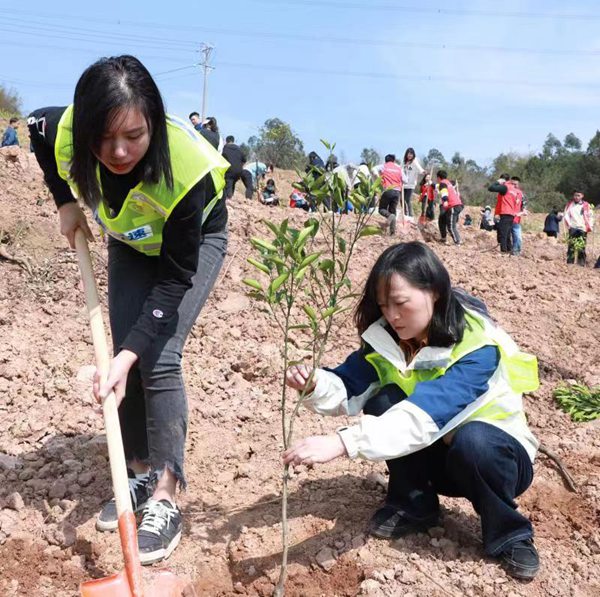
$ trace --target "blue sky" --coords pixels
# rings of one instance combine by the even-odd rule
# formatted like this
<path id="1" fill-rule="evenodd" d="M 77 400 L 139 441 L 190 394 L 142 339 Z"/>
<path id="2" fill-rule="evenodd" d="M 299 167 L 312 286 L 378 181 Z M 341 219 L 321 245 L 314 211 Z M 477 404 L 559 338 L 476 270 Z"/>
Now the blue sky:
<path id="1" fill-rule="evenodd" d="M 170 112 L 183 116 L 200 109 L 202 93 L 199 46 L 204 41 L 215 45 L 209 78 L 207 114 L 217 116 L 222 132 L 246 141 L 267 118 L 278 117 L 290 123 L 308 150 L 319 149 L 319 137 L 337 142 L 337 156 L 356 161 L 363 147 L 401 154 L 407 146 L 414 146 L 420 156 L 435 146 L 448 158 L 457 150 L 484 165 L 503 151 L 538 151 L 549 131 L 562 138 L 572 130 L 586 144 L 597 130 L 600 98 L 600 15 L 594 0 L 555 1 L 506 0 L 501 3 L 490 0 L 422 3 L 412 0 L 234 0 L 204 3 L 179 0 L 87 3 L 65 0 L 59 2 L 0 2 L 0 45 L 4 59 L 0 68 L 0 83 L 19 91 L 26 109 L 70 103 L 76 81 L 85 67 L 101 56 L 128 53 L 138 56 L 155 76 Z"/>

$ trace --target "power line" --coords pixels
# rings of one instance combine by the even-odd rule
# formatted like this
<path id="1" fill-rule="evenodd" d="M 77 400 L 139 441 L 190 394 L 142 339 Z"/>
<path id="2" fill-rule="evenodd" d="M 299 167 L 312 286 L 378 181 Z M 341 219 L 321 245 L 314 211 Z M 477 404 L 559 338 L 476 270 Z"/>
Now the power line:
<path id="1" fill-rule="evenodd" d="M 475 44 L 442 44 L 419 42 L 405 42 L 380 39 L 269 32 L 267 31 L 258 33 L 241 30 L 194 26 L 171 27 L 163 24 L 129 21 L 106 21 L 111 24 L 127 24 L 137 27 L 157 27 L 165 29 L 189 29 L 217 35 L 260 39 L 262 42 L 266 39 L 316 44 L 386 47 L 402 49 L 425 49 L 437 51 L 485 52 L 502 54 L 527 55 L 600 56 L 600 50 L 581 50 L 569 48 L 545 48 L 509 47 Z M 36 35 L 29 30 L 35 26 L 38 31 L 54 33 L 52 37 L 77 41 L 91 41 L 88 36 L 93 35 L 100 41 L 114 40 L 123 43 L 123 34 L 113 34 L 87 29 L 88 35 L 78 35 L 80 28 L 59 28 L 53 24 L 37 23 L 28 20 L 26 25 L 12 25 L 21 28 L 15 31 L 4 28 L 0 29 L 14 33 Z M 155 48 L 158 43 L 162 49 L 174 51 L 198 52 L 191 47 L 198 43 L 191 40 L 177 40 L 127 34 L 127 40 Z M 10 17 L 2 17 L 5 22 Z M 62 32 L 61 36 L 56 34 Z"/>
<path id="2" fill-rule="evenodd" d="M 499 18 L 536 19 L 577 20 L 600 20 L 600 14 L 585 13 L 562 13 L 537 11 L 533 12 L 519 11 L 470 9 L 439 7 L 426 7 L 411 5 L 401 5 L 395 2 L 391 3 L 372 2 L 364 3 L 343 1 L 339 2 L 328 0 L 254 0 L 255 2 L 280 5 L 285 4 L 291 5 L 334 8 L 343 9 L 355 9 L 367 11 L 389 11 L 422 14 L 431 14 L 441 16 L 478 16 Z"/>

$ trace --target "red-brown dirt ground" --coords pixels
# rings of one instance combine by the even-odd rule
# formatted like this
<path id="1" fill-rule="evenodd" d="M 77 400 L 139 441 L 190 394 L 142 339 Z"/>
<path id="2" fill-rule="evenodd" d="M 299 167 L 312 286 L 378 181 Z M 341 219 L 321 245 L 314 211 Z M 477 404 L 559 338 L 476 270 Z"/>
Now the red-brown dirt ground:
<path id="1" fill-rule="evenodd" d="M 290 519 L 291 543 L 288 596 L 477 596 L 481 595 L 590 597 L 600 595 L 600 421 L 575 424 L 554 403 L 551 392 L 561 380 L 572 379 L 600 385 L 600 270 L 565 265 L 565 244 L 552 244 L 540 234 L 543 214 L 530 216 L 521 257 L 505 257 L 497 252 L 494 235 L 463 227 L 464 244 L 458 248 L 428 241 L 450 271 L 454 283 L 484 300 L 495 317 L 523 348 L 539 356 L 541 389 L 524 397 L 530 425 L 540 440 L 563 460 L 573 473 L 579 491 L 569 492 L 554 465 L 541 455 L 536 459 L 534 484 L 517 502 L 533 522 L 543 566 L 536 580 L 526 585 L 512 579 L 482 553 L 478 518 L 466 500 L 443 498 L 443 526 L 395 542 L 366 537 L 365 522 L 383 499 L 384 464 L 340 459 L 330 464 L 297 471 L 291 480 Z M 93 407 L 88 376 L 93 355 L 75 257 L 58 231 L 56 213 L 32 154 L 17 150 L 0 153 L 0 223 L 5 248 L 30 266 L 0 260 L 0 596 L 77 596 L 80 581 L 118 571 L 122 566 L 117 535 L 96 533 L 93 518 L 111 492 L 101 417 Z M 277 577 L 280 552 L 279 494 L 281 485 L 279 404 L 281 339 L 267 313 L 247 297 L 240 280 L 251 273 L 249 236 L 265 234 L 262 217 L 302 224 L 307 214 L 297 209 L 263 207 L 236 194 L 230 219 L 230 244 L 221 276 L 188 341 L 184 362 L 191 411 L 186 463 L 189 488 L 181 497 L 185 536 L 167 566 L 192 582 L 198 595 L 270 595 Z M 376 257 L 393 240 L 382 236 L 362 240 L 350 276 L 359 289 Z M 324 364 L 335 365 L 358 344 L 349 318 L 331 343 Z M 302 410 L 296 425 L 299 435 L 330 432 L 346 420 L 324 419 Z M 101 296 L 106 297 L 106 253 L 99 239 L 92 248 Z M 291 173 L 276 173 L 280 186 L 289 185 Z M 416 230 L 403 238 L 421 238 Z"/>

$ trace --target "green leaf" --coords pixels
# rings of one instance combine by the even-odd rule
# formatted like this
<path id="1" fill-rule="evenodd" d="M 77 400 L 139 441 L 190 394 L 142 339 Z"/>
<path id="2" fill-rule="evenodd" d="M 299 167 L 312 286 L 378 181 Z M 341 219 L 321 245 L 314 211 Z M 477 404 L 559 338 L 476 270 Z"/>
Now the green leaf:
<path id="1" fill-rule="evenodd" d="M 314 232 L 314 226 L 310 226 L 304 228 L 300 231 L 296 240 L 294 243 L 294 249 L 298 249 L 302 247 L 308 237 Z"/>
<path id="2" fill-rule="evenodd" d="M 285 272 L 279 276 L 270 284 L 269 289 L 269 294 L 271 294 L 277 291 L 285 282 L 288 279 L 289 275 L 289 271 Z"/>
<path id="3" fill-rule="evenodd" d="M 248 278 L 246 278 L 242 280 L 243 283 L 253 288 L 262 292 L 264 292 L 262 285 L 257 280 Z"/>
<path id="4" fill-rule="evenodd" d="M 320 261 L 318 265 L 318 268 L 322 271 L 329 273 L 333 270 L 334 266 L 334 264 L 333 260 L 329 259 L 325 259 L 321 261 Z"/>
<path id="5" fill-rule="evenodd" d="M 268 251 L 277 252 L 277 248 L 272 244 L 264 240 L 259 238 L 254 237 L 250 239 L 251 244 L 257 248 L 261 248 L 264 249 Z"/>
<path id="6" fill-rule="evenodd" d="M 279 233 L 282 235 L 285 235 L 288 229 L 289 220 L 287 218 L 282 221 L 279 229 Z"/>
<path id="7" fill-rule="evenodd" d="M 380 227 L 378 226 L 377 226 L 370 225 L 366 226 L 360 231 L 359 238 L 369 236 L 376 235 L 380 235 L 382 231 Z"/>
<path id="8" fill-rule="evenodd" d="M 255 267 L 261 271 L 267 274 L 270 274 L 270 269 L 264 264 L 252 258 L 247 258 L 247 261 Z"/>
<path id="9" fill-rule="evenodd" d="M 332 149 L 331 144 L 327 141 L 323 139 L 320 139 L 320 142 L 324 145 L 327 150 L 331 151 Z"/>
<path id="10" fill-rule="evenodd" d="M 293 330 L 312 329 L 310 328 L 312 327 L 307 324 L 297 324 L 292 326 L 291 327 L 290 325 L 289 330 Z"/>
<path id="11" fill-rule="evenodd" d="M 304 268 L 299 269 L 294 276 L 294 279 L 298 281 L 301 281 L 306 273 L 308 269 L 308 267 L 304 267 Z"/>
<path id="12" fill-rule="evenodd" d="M 311 264 L 319 258 L 322 253 L 323 252 L 316 252 L 305 257 L 299 265 L 299 269 L 301 269 L 305 268 Z"/>
<path id="13" fill-rule="evenodd" d="M 346 245 L 347 245 L 346 241 L 343 237 L 339 236 L 337 238 L 338 243 L 338 247 L 341 253 L 345 254 L 346 252 Z"/>
<path id="14" fill-rule="evenodd" d="M 316 323 L 317 319 L 317 315 L 315 309 L 308 305 L 303 305 L 303 309 L 312 321 Z"/>
<path id="15" fill-rule="evenodd" d="M 321 313 L 321 318 L 325 319 L 332 316 L 341 309 L 340 308 L 339 306 L 333 306 L 326 309 Z"/>
<path id="16" fill-rule="evenodd" d="M 272 222 L 267 220 L 263 220 L 263 222 L 273 233 L 277 237 L 279 236 L 280 232 L 280 230 L 278 226 Z"/>

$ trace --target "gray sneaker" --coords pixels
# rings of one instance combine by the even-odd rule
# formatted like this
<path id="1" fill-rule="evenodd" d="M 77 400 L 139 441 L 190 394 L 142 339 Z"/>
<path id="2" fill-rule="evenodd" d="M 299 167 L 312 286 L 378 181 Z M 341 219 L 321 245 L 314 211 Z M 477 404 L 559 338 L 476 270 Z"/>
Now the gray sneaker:
<path id="1" fill-rule="evenodd" d="M 149 479 L 149 474 L 136 475 L 131 469 L 128 469 L 129 485 L 131 500 L 134 514 L 143 509 L 149 498 L 147 490 Z M 118 527 L 118 518 L 115 500 L 114 497 L 105 505 L 96 520 L 96 529 L 103 532 L 108 531 L 115 531 Z"/>
<path id="2" fill-rule="evenodd" d="M 180 542 L 182 529 L 182 517 L 180 509 L 165 499 L 159 501 L 152 499 L 147 502 L 144 509 L 141 523 L 138 528 L 138 542 L 141 565 L 149 565 L 167 559 Z"/>

